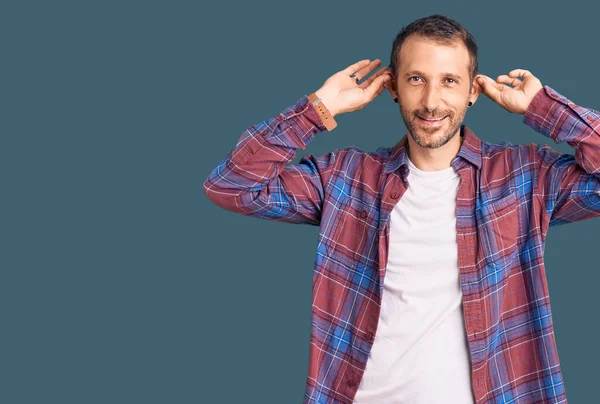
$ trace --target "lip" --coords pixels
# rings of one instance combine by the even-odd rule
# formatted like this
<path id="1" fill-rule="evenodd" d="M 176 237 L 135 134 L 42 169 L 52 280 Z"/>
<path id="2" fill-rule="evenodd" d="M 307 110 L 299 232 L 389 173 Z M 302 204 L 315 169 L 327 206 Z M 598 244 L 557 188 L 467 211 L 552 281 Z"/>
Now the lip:
<path id="1" fill-rule="evenodd" d="M 417 117 L 422 126 L 432 127 L 441 126 L 445 121 L 445 119 L 449 116 L 446 116 L 443 118 L 437 121 L 429 121 L 425 120 L 419 116 L 417 114 Z"/>

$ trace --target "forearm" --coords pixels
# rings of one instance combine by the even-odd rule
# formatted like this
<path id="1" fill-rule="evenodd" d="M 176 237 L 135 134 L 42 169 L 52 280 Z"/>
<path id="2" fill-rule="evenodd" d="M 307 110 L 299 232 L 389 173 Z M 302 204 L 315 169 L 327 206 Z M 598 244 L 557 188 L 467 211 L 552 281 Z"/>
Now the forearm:
<path id="1" fill-rule="evenodd" d="M 597 111 L 579 106 L 545 86 L 535 97 L 525 114 L 524 121 L 537 131 L 559 143 L 566 142 L 575 149 L 575 154 L 561 153 L 544 144 L 537 145 L 532 166 L 537 176 L 534 180 L 537 196 L 548 217 L 548 225 L 555 225 L 573 222 L 600 216 L 600 134 L 598 130 L 600 123 L 600 115 Z"/>
<path id="2" fill-rule="evenodd" d="M 275 220 L 277 215 L 281 221 L 298 214 L 297 210 L 315 210 L 307 205 L 310 200 L 314 204 L 321 198 L 320 179 L 317 167 L 306 164 L 289 167 L 284 174 L 287 165 L 296 157 L 298 149 L 304 150 L 313 138 L 315 134 L 326 130 L 316 111 L 309 101 L 307 96 L 302 96 L 296 104 L 289 107 L 276 116 L 252 126 L 245 130 L 234 148 L 210 174 L 204 182 L 204 191 L 208 198 L 216 204 L 228 210 L 245 214 L 256 214 L 260 211 L 271 211 L 263 216 Z M 305 207 L 289 205 L 302 202 L 306 203 Z"/>
<path id="3" fill-rule="evenodd" d="M 578 165 L 590 174 L 600 174 L 600 113 L 595 110 L 582 107 L 577 105 L 548 86 L 544 86 L 536 95 L 524 115 L 523 122 L 542 134 L 552 139 L 557 143 L 566 142 L 575 149 L 575 159 Z"/>

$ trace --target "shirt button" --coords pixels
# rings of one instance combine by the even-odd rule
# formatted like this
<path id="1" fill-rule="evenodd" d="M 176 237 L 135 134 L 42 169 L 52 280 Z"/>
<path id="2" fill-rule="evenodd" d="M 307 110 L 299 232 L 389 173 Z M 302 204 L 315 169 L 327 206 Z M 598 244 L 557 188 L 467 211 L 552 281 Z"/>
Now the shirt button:
<path id="1" fill-rule="evenodd" d="M 393 199 L 397 199 L 399 195 L 398 194 L 397 192 L 392 192 L 390 196 Z"/>
<path id="2" fill-rule="evenodd" d="M 361 211 L 360 213 L 360 217 L 364 219 L 365 218 L 367 217 L 367 212 L 365 211 Z"/>
<path id="3" fill-rule="evenodd" d="M 587 119 L 590 121 L 593 121 L 594 120 L 593 116 L 589 115 L 588 115 Z"/>
<path id="4" fill-rule="evenodd" d="M 351 388 L 352 387 L 356 386 L 356 380 L 354 379 L 350 379 L 348 380 L 348 384 Z"/>
<path id="5" fill-rule="evenodd" d="M 373 334 L 371 332 L 368 332 L 365 334 L 365 338 L 369 341 L 373 339 Z"/>

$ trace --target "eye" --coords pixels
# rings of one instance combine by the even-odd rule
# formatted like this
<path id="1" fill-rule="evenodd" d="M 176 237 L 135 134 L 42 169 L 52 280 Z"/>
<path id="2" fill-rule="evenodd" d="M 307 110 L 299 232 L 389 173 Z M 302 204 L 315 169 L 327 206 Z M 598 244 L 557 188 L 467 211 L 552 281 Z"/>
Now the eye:
<path id="1" fill-rule="evenodd" d="M 456 81 L 455 80 L 451 78 L 447 78 L 447 80 L 451 81 L 452 83 L 456 83 Z"/>
<path id="2" fill-rule="evenodd" d="M 409 81 L 411 81 L 411 79 L 416 78 L 421 78 L 418 76 L 411 76 L 413 77 L 409 77 Z"/>

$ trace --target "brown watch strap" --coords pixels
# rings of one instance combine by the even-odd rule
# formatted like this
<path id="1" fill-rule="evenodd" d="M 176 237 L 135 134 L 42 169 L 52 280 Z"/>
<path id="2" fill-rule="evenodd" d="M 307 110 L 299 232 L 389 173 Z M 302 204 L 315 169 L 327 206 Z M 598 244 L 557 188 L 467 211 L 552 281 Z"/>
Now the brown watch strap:
<path id="1" fill-rule="evenodd" d="M 308 97 L 319 113 L 319 115 L 323 124 L 326 128 L 329 131 L 333 130 L 337 125 L 337 123 L 332 116 L 329 111 L 321 100 L 317 96 L 315 93 L 311 93 Z"/>

